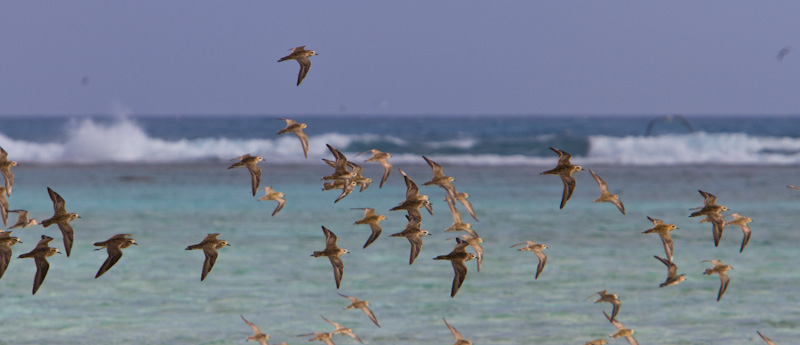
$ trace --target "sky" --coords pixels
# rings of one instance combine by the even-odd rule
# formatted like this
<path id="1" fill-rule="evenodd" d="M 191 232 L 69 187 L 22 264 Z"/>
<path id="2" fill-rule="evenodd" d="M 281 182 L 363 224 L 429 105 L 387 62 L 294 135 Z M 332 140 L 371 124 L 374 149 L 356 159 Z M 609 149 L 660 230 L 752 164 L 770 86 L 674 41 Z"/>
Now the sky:
<path id="1" fill-rule="evenodd" d="M 123 109 L 136 114 L 377 114 L 800 114 L 800 0 L 756 1 L 642 1 L 341 1 L 255 1 L 153 0 L 131 1 L 88 0 L 84 1 L 5 1 L 0 4 L 0 115 L 46 115 L 107 114 Z M 293 47 L 302 45 L 319 53 L 302 85 L 295 87 L 299 66 L 295 61 L 276 62 Z M 787 45 L 792 51 L 780 62 L 775 56 Z"/>

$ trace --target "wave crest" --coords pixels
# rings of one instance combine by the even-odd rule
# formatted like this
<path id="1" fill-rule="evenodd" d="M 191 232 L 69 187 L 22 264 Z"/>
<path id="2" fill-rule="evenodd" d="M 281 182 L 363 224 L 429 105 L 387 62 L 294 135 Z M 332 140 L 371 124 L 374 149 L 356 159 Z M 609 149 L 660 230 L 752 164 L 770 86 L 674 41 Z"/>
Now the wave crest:
<path id="1" fill-rule="evenodd" d="M 754 136 L 742 133 L 711 133 L 671 134 L 656 136 L 632 136 L 620 137 L 608 136 L 570 137 L 543 135 L 521 138 L 469 138 L 434 140 L 422 142 L 390 135 L 328 133 L 309 136 L 309 160 L 305 159 L 298 139 L 290 134 L 261 139 L 214 138 L 178 139 L 171 140 L 152 137 L 135 121 L 125 118 L 108 122 L 85 119 L 69 122 L 62 141 L 43 143 L 12 139 L 0 132 L 0 143 L 17 161 L 33 163 L 71 163 L 84 164 L 107 163 L 157 163 L 203 161 L 226 161 L 247 153 L 261 155 L 269 162 L 275 164 L 319 163 L 319 158 L 331 158 L 325 144 L 331 144 L 350 157 L 373 147 L 393 154 L 393 162 L 403 164 L 425 164 L 420 155 L 426 155 L 441 163 L 469 165 L 550 165 L 555 163 L 555 155 L 546 147 L 553 146 L 572 152 L 575 163 L 582 164 L 660 165 L 698 164 L 800 164 L 800 138 L 785 137 Z"/>

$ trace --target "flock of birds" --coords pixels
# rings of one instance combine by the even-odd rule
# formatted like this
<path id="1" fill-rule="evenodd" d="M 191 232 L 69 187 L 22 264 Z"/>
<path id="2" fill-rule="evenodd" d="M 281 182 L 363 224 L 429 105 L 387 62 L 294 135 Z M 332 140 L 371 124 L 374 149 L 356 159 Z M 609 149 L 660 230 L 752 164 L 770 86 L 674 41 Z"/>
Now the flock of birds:
<path id="1" fill-rule="evenodd" d="M 437 256 L 433 260 L 450 260 L 454 273 L 450 295 L 453 299 L 464 282 L 468 272 L 467 263 L 475 258 L 479 272 L 485 254 L 481 244 L 483 240 L 469 223 L 463 221 L 456 204 L 461 204 L 473 219 L 479 221 L 467 193 L 459 192 L 454 185 L 455 178 L 444 174 L 442 166 L 427 157 L 422 156 L 432 170 L 432 178 L 422 185 L 437 185 L 445 191 L 445 201 L 451 212 L 453 224 L 444 230 L 448 232 L 465 232 L 455 238 L 456 243 L 450 253 Z M 402 170 L 398 169 L 405 182 L 406 193 L 397 206 L 388 211 L 405 211 L 407 223 L 404 230 L 389 237 L 405 237 L 410 244 L 409 265 L 414 263 L 420 252 L 424 237 L 431 233 L 421 228 L 423 208 L 433 215 L 432 205 L 428 196 L 421 194 L 417 183 Z M 4 231 L 0 229 L 0 279 L 8 267 L 12 256 L 12 246 L 20 242 L 19 238 L 11 236 L 12 229 L 33 227 L 41 223 L 28 216 L 27 210 L 10 209 L 8 197 L 12 192 L 14 176 L 10 169 L 18 164 L 8 159 L 8 153 L 0 147 L 0 172 L 4 178 L 4 185 L 0 187 L 0 215 L 6 227 L 9 212 L 18 214 L 17 222 Z M 322 159 L 335 170 L 329 175 L 323 177 L 322 191 L 342 190 L 335 203 L 346 197 L 358 187 L 361 192 L 370 186 L 372 179 L 362 175 L 363 169 L 331 145 L 327 146 L 334 160 Z M 699 191 L 704 198 L 703 206 L 696 208 L 688 217 L 704 217 L 701 222 L 711 222 L 715 246 L 719 245 L 725 226 L 738 225 L 745 234 L 739 252 L 744 250 L 750 238 L 749 218 L 733 212 L 731 220 L 725 220 L 726 206 L 717 204 L 717 198 L 710 193 Z M 678 226 L 647 216 L 653 227 L 644 231 L 644 234 L 656 233 L 660 236 L 666 257 L 653 256 L 667 267 L 667 277 L 660 287 L 676 285 L 685 280 L 685 274 L 678 274 L 678 268 L 674 262 L 674 243 L 669 233 Z M 65 200 L 48 186 L 47 190 L 54 207 L 54 216 L 41 222 L 44 228 L 54 224 L 61 230 L 66 257 L 70 257 L 75 231 L 69 222 L 81 217 L 76 213 L 67 212 Z M 576 181 L 573 174 L 582 170 L 582 166 L 572 165 L 570 153 L 550 147 L 558 155 L 557 166 L 540 174 L 559 176 L 563 184 L 560 208 L 564 208 L 574 192 Z M 17 258 L 33 258 L 36 266 L 32 292 L 36 294 L 44 281 L 49 268 L 47 258 L 62 252 L 48 244 L 54 239 L 43 234 L 37 245 L 29 252 Z M 311 253 L 312 257 L 327 257 L 332 266 L 335 285 L 338 289 L 343 278 L 344 264 L 341 258 L 349 250 L 337 247 L 337 235 L 322 225 L 325 242 L 324 249 Z M 108 255 L 94 278 L 98 278 L 112 268 L 122 258 L 122 250 L 137 244 L 130 234 L 116 234 L 107 240 L 94 243 L 98 250 L 106 249 Z M 609 336 L 613 339 L 624 338 L 631 344 L 639 344 L 633 336 L 634 330 L 626 327 L 616 319 L 622 305 L 618 295 L 603 290 L 598 292 L 595 303 L 607 302 L 612 305 L 611 315 L 602 312 L 617 331 Z M 186 250 L 202 250 L 205 256 L 201 276 L 202 282 L 212 270 L 221 249 L 229 245 L 227 241 L 219 238 L 219 233 L 208 234 L 200 243 L 187 246 Z M 251 178 L 251 194 L 256 197 L 261 181 L 261 170 L 258 165 L 263 157 L 246 154 L 236 158 L 230 168 L 247 167 Z M 353 225 L 368 225 L 372 231 L 362 248 L 366 248 L 380 237 L 382 229 L 379 223 L 387 217 L 372 208 L 357 208 L 364 212 L 363 218 L 355 221 Z M 297 336 L 331 345 L 333 336 L 341 334 L 363 342 L 352 330 L 321 316 L 336 329 L 328 332 L 317 331 Z M 297 86 L 306 77 L 311 64 L 310 57 L 319 54 L 302 46 L 292 49 L 292 53 L 278 61 L 295 60 L 300 64 Z M 538 279 L 547 264 L 546 245 L 531 240 L 511 245 L 521 251 L 533 251 L 539 261 L 534 279 Z M 720 301 L 730 282 L 727 272 L 733 268 L 717 260 L 706 260 L 714 266 L 705 270 L 704 275 L 718 275 L 721 281 L 716 301 Z M 389 153 L 372 149 L 359 154 L 372 154 L 365 162 L 379 163 L 384 169 L 379 188 L 383 186 L 393 170 Z M 607 183 L 593 171 L 589 170 L 599 187 L 601 195 L 593 202 L 610 202 L 624 215 L 625 207 L 617 195 L 611 194 Z M 302 131 L 308 126 L 291 119 L 281 119 L 287 126 L 276 134 L 294 133 L 301 142 L 303 153 L 308 159 L 308 136 Z M 277 205 L 271 215 L 276 216 L 285 206 L 284 194 L 267 185 L 258 201 L 276 201 Z M 381 327 L 367 300 L 340 294 L 352 302 L 344 309 L 360 309 L 378 327 Z M 255 324 L 240 316 L 255 334 L 246 338 L 266 345 L 270 335 L 262 332 Z M 456 340 L 455 345 L 473 344 L 443 318 L 444 322 Z M 588 345 L 606 344 L 607 339 L 596 339 L 584 343 Z M 769 344 L 775 344 L 770 339 L 757 332 Z"/>

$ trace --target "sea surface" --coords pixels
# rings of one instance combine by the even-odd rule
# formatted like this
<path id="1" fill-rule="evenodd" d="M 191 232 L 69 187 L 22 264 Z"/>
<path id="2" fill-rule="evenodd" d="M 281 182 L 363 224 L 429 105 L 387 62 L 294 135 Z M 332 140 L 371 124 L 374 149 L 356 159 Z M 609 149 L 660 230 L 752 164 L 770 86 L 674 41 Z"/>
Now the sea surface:
<path id="1" fill-rule="evenodd" d="M 272 116 L 130 116 L 8 116 L 0 119 L 0 144 L 19 165 L 13 168 L 16 177 L 10 209 L 28 209 L 32 218 L 47 219 L 54 212 L 45 187 L 51 187 L 66 200 L 67 210 L 82 215 L 74 221 L 75 241 L 71 256 L 52 256 L 48 276 L 36 295 L 30 295 L 35 269 L 33 260 L 15 257 L 32 249 L 43 234 L 56 238 L 50 245 L 63 250 L 62 237 L 56 226 L 13 230 L 23 242 L 14 246 L 14 257 L 0 283 L 0 344 L 241 344 L 252 331 L 240 318 L 241 314 L 271 336 L 270 342 L 308 343 L 297 334 L 333 331 L 320 315 L 353 329 L 367 344 L 453 344 L 443 317 L 475 344 L 578 344 L 604 337 L 612 344 L 625 344 L 625 339 L 608 339 L 616 330 L 601 314 L 612 310 L 609 303 L 594 304 L 591 295 L 603 289 L 618 294 L 623 303 L 617 319 L 633 330 L 640 344 L 763 344 L 756 329 L 782 345 L 800 337 L 800 212 L 800 192 L 785 185 L 800 185 L 800 117 L 756 116 L 421 116 L 303 116 L 295 119 L 308 124 L 310 155 L 305 159 L 296 136 L 276 134 L 285 124 Z M 468 261 L 469 274 L 455 298 L 449 297 L 454 272 L 449 262 L 431 260 L 452 250 L 456 233 L 443 231 L 453 222 L 440 187 L 421 185 L 432 177 L 422 154 L 440 163 L 459 191 L 468 192 L 480 221 L 473 220 L 459 203 L 461 214 L 484 239 L 485 255 L 481 273 Z M 414 265 L 408 265 L 409 241 L 388 236 L 405 228 L 404 211 L 388 211 L 403 200 L 406 188 L 397 168 L 403 169 L 434 202 L 433 216 L 423 211 L 422 228 L 431 231 Z M 555 166 L 556 156 L 548 146 L 572 153 L 572 163 L 597 172 L 626 205 L 626 216 L 608 203 L 592 203 L 600 191 L 588 171 L 576 172 L 577 189 L 564 209 L 558 209 L 563 188 L 559 177 L 539 174 Z M 752 240 L 740 254 L 742 233 L 737 226 L 726 227 L 719 247 L 714 246 L 710 225 L 687 216 L 704 201 L 698 190 L 713 193 L 728 210 L 752 218 Z M 320 158 L 333 158 L 324 144 L 331 144 L 361 166 L 374 184 L 335 203 L 340 191 L 323 191 L 321 178 L 333 171 Z M 275 202 L 260 202 L 252 196 L 247 169 L 228 169 L 232 158 L 248 153 L 264 156 L 262 183 L 286 194 L 286 207 L 272 218 Z M 659 288 L 668 270 L 652 256 L 665 256 L 662 243 L 656 234 L 641 234 L 652 226 L 648 216 L 674 224 L 674 261 L 687 279 L 679 285 Z M 139 245 L 126 248 L 120 262 L 98 279 L 93 277 L 107 256 L 92 245 L 120 233 L 131 234 Z M 325 246 L 321 225 L 338 235 L 338 245 L 352 252 L 343 256 L 344 272 L 341 289 L 336 289 L 329 260 L 310 256 Z M 183 250 L 211 232 L 228 241 L 209 276 L 201 283 L 203 252 Z M 367 249 L 362 248 L 371 230 L 352 223 L 364 215 L 359 207 L 372 207 L 386 216 L 381 237 Z M 378 187 L 383 168 L 356 154 L 374 148 L 391 153 L 395 169 L 384 187 Z M 732 266 L 730 287 L 717 303 L 720 278 L 701 274 L 714 258 Z M 536 280 L 537 257 L 509 246 L 529 239 L 547 245 L 548 264 Z M 376 327 L 360 310 L 342 310 L 350 303 L 340 293 L 368 300 L 382 327 Z M 336 344 L 354 344 L 355 340 L 337 334 Z"/>

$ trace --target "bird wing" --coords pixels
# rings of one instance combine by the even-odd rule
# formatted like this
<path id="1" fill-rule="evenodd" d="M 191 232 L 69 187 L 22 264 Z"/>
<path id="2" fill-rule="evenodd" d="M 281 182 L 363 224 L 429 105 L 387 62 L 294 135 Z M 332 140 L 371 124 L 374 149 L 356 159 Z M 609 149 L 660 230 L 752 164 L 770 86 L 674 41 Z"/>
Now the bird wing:
<path id="1" fill-rule="evenodd" d="M 665 265 L 668 269 L 668 278 L 672 277 L 677 275 L 677 266 L 673 263 L 665 259 L 658 256 L 653 256 Z"/>
<path id="2" fill-rule="evenodd" d="M 626 214 L 624 205 L 621 200 L 617 199 L 613 199 L 609 201 L 616 206 L 620 211 L 622 214 Z"/>
<path id="3" fill-rule="evenodd" d="M 383 175 L 381 181 L 379 188 L 382 188 L 385 182 L 388 178 L 390 174 L 392 169 L 392 166 L 387 160 L 383 159 L 385 160 L 380 160 L 379 162 L 382 166 L 384 169 Z"/>
<path id="4" fill-rule="evenodd" d="M 600 177 L 594 173 L 591 169 L 588 169 L 591 174 L 597 183 L 600 189 L 602 195 L 603 194 L 608 194 L 609 192 L 607 183 Z"/>
<path id="5" fill-rule="evenodd" d="M 58 226 L 62 233 L 63 237 L 63 241 L 65 248 L 66 255 L 69 257 L 70 255 L 71 249 L 73 245 L 74 237 L 74 230 L 68 221 L 62 221 L 57 223 Z"/>
<path id="6" fill-rule="evenodd" d="M 478 271 L 479 273 L 481 269 L 484 250 L 480 244 L 477 242 L 475 242 L 471 244 L 472 248 L 476 251 L 477 266 Z"/>
<path id="7" fill-rule="evenodd" d="M 328 256 L 329 260 L 331 263 L 333 268 L 333 272 L 337 288 L 337 290 L 340 286 L 341 280 L 342 280 L 343 270 L 344 265 L 340 257 L 338 256 Z"/>
<path id="8" fill-rule="evenodd" d="M 287 128 L 297 123 L 295 120 L 287 118 L 279 118 L 279 120 L 285 121 L 286 125 Z"/>
<path id="9" fill-rule="evenodd" d="M 478 219 L 475 213 L 471 202 L 465 197 L 457 197 L 457 198 L 467 210 L 470 215 L 477 221 L 478 221 Z M 462 195 L 461 193 L 457 193 L 457 195 Z"/>
<path id="10" fill-rule="evenodd" d="M 660 232 L 659 234 L 660 236 L 669 262 L 672 262 L 674 249 L 674 242 L 669 234 L 669 233 Z"/>
<path id="11" fill-rule="evenodd" d="M 612 306 L 613 304 L 612 313 L 612 319 L 616 320 L 616 315 L 618 314 L 619 310 L 621 307 L 621 302 L 617 299 L 615 299 L 611 301 Z"/>
<path id="12" fill-rule="evenodd" d="M 48 192 L 51 200 L 53 203 L 54 207 L 54 211 L 56 215 L 66 213 L 65 205 L 65 201 L 59 194 L 54 191 L 49 187 L 47 187 Z"/>
<path id="13" fill-rule="evenodd" d="M 4 183 L 6 190 L 6 194 L 10 196 L 14 181 L 14 176 L 10 169 L 10 167 L 5 167 L 1 169 L 0 168 L 0 172 L 4 177 Z"/>
<path id="14" fill-rule="evenodd" d="M 747 224 L 743 223 L 741 224 L 739 224 L 739 225 L 743 232 L 743 238 L 742 243 L 740 248 L 740 252 L 742 252 L 744 248 L 747 244 L 749 241 L 752 234 L 752 232 L 750 228 Z"/>
<path id="15" fill-rule="evenodd" d="M 445 318 L 443 318 L 444 321 L 448 328 L 451 332 L 455 338 L 455 340 L 462 340 L 464 339 L 460 332 L 458 331 L 452 326 L 447 322 Z"/>
<path id="16" fill-rule="evenodd" d="M 216 249 L 210 246 L 204 246 L 203 249 L 205 256 L 201 278 L 202 282 L 206 277 L 213 267 L 218 256 L 218 253 Z"/>
<path id="17" fill-rule="evenodd" d="M 301 143 L 304 152 L 305 158 L 308 158 L 308 152 L 309 140 L 307 134 L 306 134 L 301 130 L 303 129 L 298 129 L 300 130 L 294 131 L 295 134 L 299 139 Z"/>
<path id="18" fill-rule="evenodd" d="M 46 276 L 49 269 L 49 264 L 45 257 L 34 257 L 35 263 L 37 269 L 33 285 L 33 294 L 36 293 L 43 282 Z"/>
<path id="19" fill-rule="evenodd" d="M 769 345 L 777 345 L 772 340 L 760 333 L 760 331 L 757 331 L 757 332 L 762 339 Z"/>
<path id="20" fill-rule="evenodd" d="M 299 86 L 307 74 L 310 68 L 311 64 L 311 60 L 307 58 L 303 57 L 302 58 L 298 58 L 295 60 L 299 63 L 300 67 L 300 70 L 298 76 L 297 86 Z"/>
<path id="21" fill-rule="evenodd" d="M 721 283 L 718 295 L 717 301 L 719 301 L 727 289 L 730 282 L 730 279 L 725 271 L 718 271 L 718 274 L 720 278 Z"/>
<path id="22" fill-rule="evenodd" d="M 423 156 L 423 157 L 430 167 L 431 167 L 434 179 L 442 177 L 444 177 L 443 170 L 442 172 L 442 167 L 437 163 L 431 160 L 425 156 Z"/>
<path id="23" fill-rule="evenodd" d="M 560 208 L 563 209 L 567 202 L 571 197 L 574 191 L 576 185 L 576 181 L 574 177 L 569 173 L 565 173 L 560 175 L 564 186 Z"/>
<path id="24" fill-rule="evenodd" d="M 414 260 L 416 259 L 419 254 L 421 250 L 421 246 L 423 245 L 423 240 L 421 236 L 413 235 L 408 235 L 407 238 L 411 245 L 409 265 L 413 264 Z"/>
<path id="25" fill-rule="evenodd" d="M 406 200 L 414 200 L 418 197 L 419 193 L 419 189 L 417 184 L 410 178 L 401 170 L 400 169 L 401 174 L 403 174 L 405 181 L 407 189 L 406 194 Z"/>
<path id="26" fill-rule="evenodd" d="M 251 175 L 252 195 L 255 196 L 259 187 L 262 173 L 260 168 L 257 165 L 255 161 L 254 161 L 246 165 Z"/>
<path id="27" fill-rule="evenodd" d="M 522 245 L 527 245 L 525 246 L 532 244 L 536 242 L 530 241 L 525 241 L 527 242 L 523 242 L 515 244 L 509 247 L 510 248 L 511 248 Z"/>
<path id="28" fill-rule="evenodd" d="M 450 254 L 467 252 L 465 250 L 467 246 L 469 246 L 468 242 L 462 239 L 457 237 L 456 239 L 457 243 L 454 247 Z"/>
<path id="29" fill-rule="evenodd" d="M 272 214 L 272 216 L 275 216 L 284 206 L 286 202 L 285 199 L 281 198 L 276 198 L 275 201 L 277 201 L 278 204 Z"/>
<path id="30" fill-rule="evenodd" d="M 704 197 L 704 205 L 707 206 L 712 205 L 716 205 L 716 203 L 717 197 L 712 194 L 699 190 L 697 191 Z"/>
<path id="31" fill-rule="evenodd" d="M 463 260 L 450 260 L 454 270 L 454 276 L 453 283 L 451 291 L 451 299 L 455 296 L 458 291 L 463 283 L 467 274 L 468 270 Z"/>
<path id="32" fill-rule="evenodd" d="M 535 254 L 539 260 L 539 265 L 538 263 L 535 279 L 538 279 L 538 277 L 544 268 L 547 261 L 547 257 L 541 249 L 534 250 Z"/>
<path id="33" fill-rule="evenodd" d="M 453 203 L 452 199 L 448 198 L 445 198 L 446 203 L 450 209 L 452 215 L 453 221 L 454 224 L 458 224 L 462 223 L 462 218 L 460 213 L 457 209 Z"/>
<path id="34" fill-rule="evenodd" d="M 326 227 L 322 226 L 322 229 L 324 234 L 326 238 L 326 250 L 336 248 L 338 248 L 336 243 L 337 241 L 337 237 L 333 232 L 326 228 Z"/>
<path id="35" fill-rule="evenodd" d="M 707 215 L 710 220 L 713 224 L 712 229 L 715 246 L 718 246 L 721 239 L 723 233 L 724 223 L 724 219 L 719 214 L 715 213 L 711 213 Z"/>
<path id="36" fill-rule="evenodd" d="M 340 324 L 332 321 L 328 319 L 321 315 L 320 315 L 325 321 L 332 325 L 338 330 L 343 328 Z"/>
<path id="37" fill-rule="evenodd" d="M 3 242 L 0 246 L 0 277 L 1 279 L 8 266 L 12 255 L 12 250 L 10 246 Z"/>
<path id="38" fill-rule="evenodd" d="M 376 326 L 381 327 L 378 322 L 376 317 L 371 309 L 365 306 L 360 308 L 370 319 Z"/>
<path id="39" fill-rule="evenodd" d="M 647 216 L 648 220 L 650 220 L 655 225 L 664 224 L 663 220 L 651 218 L 652 217 Z"/>
<path id="40" fill-rule="evenodd" d="M 351 301 L 351 305 L 348 306 L 344 309 L 348 309 L 354 307 L 354 304 L 360 301 L 361 300 L 356 297 L 350 296 L 339 293 L 339 295 Z"/>
<path id="41" fill-rule="evenodd" d="M 106 246 L 108 257 L 101 266 L 96 274 L 95 279 L 102 275 L 117 263 L 122 256 L 122 252 L 120 248 L 121 243 L 116 242 Z"/>
<path id="42" fill-rule="evenodd" d="M 245 323 L 253 330 L 254 334 L 255 335 L 259 335 L 257 334 L 262 333 L 260 329 L 254 324 L 246 319 L 241 315 L 240 316 Z"/>
<path id="43" fill-rule="evenodd" d="M 565 164 L 570 165 L 571 163 L 570 164 L 571 155 L 568 153 L 552 147 L 550 147 L 550 149 L 558 154 L 558 165 L 563 165 Z"/>
<path id="44" fill-rule="evenodd" d="M 376 223 L 369 223 L 370 228 L 372 232 L 372 233 L 366 242 L 363 248 L 365 248 L 375 241 L 380 235 L 382 232 L 382 228 Z"/>

